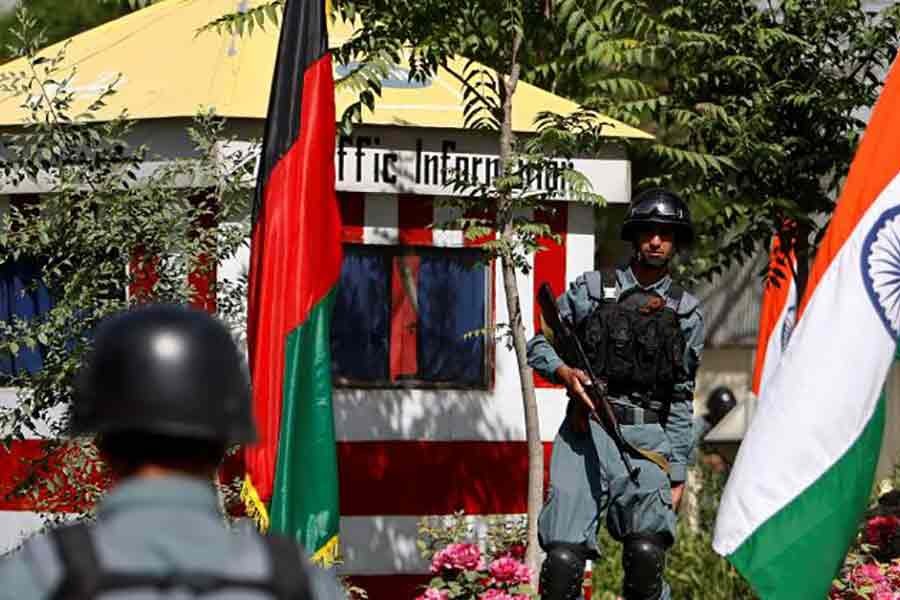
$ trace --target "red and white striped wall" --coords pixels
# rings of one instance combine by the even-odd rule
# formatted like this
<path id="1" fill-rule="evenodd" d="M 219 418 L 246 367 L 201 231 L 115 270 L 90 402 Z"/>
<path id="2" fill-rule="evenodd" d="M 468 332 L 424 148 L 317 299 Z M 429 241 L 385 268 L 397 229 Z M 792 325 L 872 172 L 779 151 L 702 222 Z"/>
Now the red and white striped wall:
<path id="1" fill-rule="evenodd" d="M 417 521 L 424 515 L 447 515 L 462 509 L 478 523 L 493 514 L 520 514 L 526 511 L 527 453 L 519 377 L 514 355 L 502 343 L 496 345 L 492 388 L 484 391 L 458 391 L 414 389 L 343 389 L 336 391 L 334 402 L 341 478 L 341 530 L 345 560 L 341 570 L 369 592 L 371 599 L 413 597 L 402 589 L 427 581 L 427 564 L 419 556 L 415 545 Z M 446 223 L 451 215 L 426 196 L 341 194 L 346 241 L 381 244 L 414 244 L 438 246 L 463 246 L 462 232 L 430 228 L 432 223 Z M 592 207 L 562 202 L 554 215 L 536 214 L 531 217 L 549 223 L 560 242 L 544 239 L 545 250 L 535 254 L 529 274 L 518 274 L 526 333 L 530 338 L 538 322 L 534 300 L 539 284 L 547 280 L 558 295 L 575 276 L 594 267 L 594 215 Z M 563 417 L 566 401 L 563 390 L 538 380 L 538 409 L 548 466 L 551 442 Z M 509 321 L 500 272 L 493 275 L 493 310 L 496 323 Z"/>
<path id="2" fill-rule="evenodd" d="M 369 592 L 372 600 L 412 599 L 415 586 L 427 581 L 427 564 L 419 557 L 416 545 L 416 524 L 423 515 L 448 515 L 463 509 L 477 525 L 490 515 L 526 512 L 527 453 L 519 377 L 514 356 L 503 343 L 497 343 L 491 389 L 485 390 L 383 389 L 337 389 L 334 399 L 340 473 L 341 531 L 344 562 L 340 570 Z M 396 194 L 341 193 L 340 197 L 344 222 L 344 240 L 349 243 L 424 245 L 442 247 L 457 247 L 479 243 L 465 240 L 461 231 L 439 227 L 453 216 L 449 209 L 437 207 L 433 197 Z M 579 274 L 594 267 L 594 215 L 592 207 L 562 202 L 554 215 L 534 214 L 532 218 L 548 222 L 560 241 L 544 240 L 545 250 L 532 257 L 532 270 L 518 276 L 527 337 L 533 335 L 537 321 L 534 298 L 539 284 L 547 280 L 557 295 Z M 15 544 L 23 532 L 32 531 L 41 521 L 26 500 L 6 501 L 0 484 L 0 551 Z M 540 426 L 548 467 L 550 446 L 564 414 L 566 401 L 564 391 L 536 377 Z M 509 321 L 501 278 L 495 272 L 491 299 L 494 322 L 502 323 Z M 232 261 L 217 268 L 219 279 L 237 276 L 247 266 L 248 250 L 244 250 Z M 11 465 L 16 453 L 33 453 L 38 441 L 17 442 L 0 466 Z M 14 401 L 7 391 L 6 402 Z"/>
<path id="3" fill-rule="evenodd" d="M 8 449 L 0 446 L 0 556 L 14 548 L 26 537 L 41 529 L 50 515 L 40 514 L 41 507 L 47 505 L 39 498 L 14 494 L 24 479 L 33 476 L 40 480 L 45 480 L 59 462 L 50 460 L 47 468 L 37 472 L 32 467 L 32 462 L 46 455 L 45 444 L 52 434 L 50 427 L 46 422 L 38 422 L 34 429 L 29 429 L 24 432 L 26 439 L 11 442 Z M 0 388 L 0 408 L 13 408 L 16 403 L 16 391 L 10 388 Z M 61 511 L 78 508 L 61 503 L 53 502 L 54 509 Z M 63 410 L 59 409 L 49 419 L 55 421 L 62 415 Z"/>

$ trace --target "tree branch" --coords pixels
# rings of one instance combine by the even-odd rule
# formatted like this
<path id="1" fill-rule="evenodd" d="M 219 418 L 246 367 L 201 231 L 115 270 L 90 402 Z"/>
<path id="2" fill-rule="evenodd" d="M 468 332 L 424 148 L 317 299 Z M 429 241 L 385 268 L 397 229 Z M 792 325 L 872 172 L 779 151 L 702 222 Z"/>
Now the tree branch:
<path id="1" fill-rule="evenodd" d="M 497 103 L 492 101 L 480 92 L 458 73 L 448 65 L 444 65 L 445 70 L 449 73 L 460 83 L 475 95 L 484 103 L 493 107 L 492 111 L 497 109 Z"/>

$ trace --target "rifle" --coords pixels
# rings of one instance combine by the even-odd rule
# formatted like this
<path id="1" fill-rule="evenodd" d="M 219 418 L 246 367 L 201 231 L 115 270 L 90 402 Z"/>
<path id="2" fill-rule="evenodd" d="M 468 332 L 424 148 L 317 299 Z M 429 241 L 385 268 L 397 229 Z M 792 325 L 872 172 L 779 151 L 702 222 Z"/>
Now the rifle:
<path id="1" fill-rule="evenodd" d="M 640 469 L 631 465 L 631 456 L 647 459 L 656 464 L 668 475 L 669 464 L 665 457 L 656 452 L 640 449 L 634 446 L 624 438 L 621 428 L 606 394 L 606 383 L 595 376 L 580 341 L 574 333 L 572 326 L 561 317 L 550 286 L 545 282 L 539 288 L 538 299 L 545 336 L 568 364 L 580 369 L 587 374 L 591 384 L 584 387 L 585 391 L 591 401 L 592 406 L 588 415 L 603 428 L 616 445 L 629 476 L 636 481 Z"/>

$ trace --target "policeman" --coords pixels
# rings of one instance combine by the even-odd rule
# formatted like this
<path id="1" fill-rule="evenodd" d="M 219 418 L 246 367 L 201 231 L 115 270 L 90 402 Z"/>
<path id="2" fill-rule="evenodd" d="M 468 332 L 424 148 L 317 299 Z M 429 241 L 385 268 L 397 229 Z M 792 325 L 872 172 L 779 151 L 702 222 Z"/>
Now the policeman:
<path id="1" fill-rule="evenodd" d="M 726 386 L 716 386 L 707 397 L 706 404 L 706 413 L 702 415 L 698 415 L 694 420 L 694 447 L 699 446 L 706 434 L 721 421 L 722 418 L 727 414 L 736 406 L 737 402 L 736 398 L 732 390 Z"/>
<path id="2" fill-rule="evenodd" d="M 706 435 L 714 427 L 736 406 L 737 400 L 732 390 L 726 386 L 718 386 L 711 391 L 706 400 L 706 414 L 695 416 L 693 430 L 694 444 L 689 461 L 692 465 L 696 463 L 700 447 Z M 703 455 L 703 462 L 710 466 L 715 472 L 724 472 L 729 466 L 722 456 L 715 452 L 708 452 Z"/>
<path id="3" fill-rule="evenodd" d="M 608 396 L 626 439 L 637 448 L 660 453 L 668 459 L 668 470 L 638 456 L 630 457 L 638 472 L 629 474 L 614 442 L 598 424 L 586 418 L 591 403 L 583 388 L 590 383 L 584 372 L 564 363 L 545 336 L 538 334 L 528 344 L 529 364 L 543 376 L 566 386 L 570 398 L 567 413 L 553 445 L 548 496 L 539 518 L 540 543 L 546 554 L 540 578 L 543 600 L 574 600 L 580 597 L 585 560 L 599 558 L 596 538 L 602 517 L 612 537 L 623 543 L 624 595 L 626 600 L 669 600 L 672 591 L 662 578 L 666 551 L 674 541 L 677 508 L 683 489 L 692 441 L 692 399 L 704 336 L 703 319 L 696 299 L 672 281 L 668 266 L 675 252 L 692 244 L 694 234 L 688 208 L 679 195 L 660 189 L 650 189 L 637 196 L 627 210 L 620 237 L 632 243 L 635 252 L 628 265 L 607 273 L 589 272 L 579 276 L 557 303 L 562 316 L 574 324 L 596 375 L 608 381 Z"/>
<path id="4" fill-rule="evenodd" d="M 704 418 L 708 425 L 707 431 L 717 425 L 721 420 L 727 414 L 737 405 L 737 401 L 734 392 L 726 386 L 718 386 L 711 391 L 707 398 L 707 413 Z"/>
<path id="5" fill-rule="evenodd" d="M 76 382 L 71 424 L 74 435 L 96 434 L 96 441 L 117 482 L 97 508 L 95 524 L 67 526 L 30 541 L 0 564 L 0 599 L 172 598 L 332 600 L 345 596 L 329 574 L 307 566 L 298 547 L 287 538 L 229 531 L 221 513 L 213 478 L 228 445 L 254 441 L 255 433 L 250 407 L 249 382 L 243 359 L 226 326 L 201 311 L 163 304 L 136 309 L 110 318 L 97 329 L 94 349 Z"/>

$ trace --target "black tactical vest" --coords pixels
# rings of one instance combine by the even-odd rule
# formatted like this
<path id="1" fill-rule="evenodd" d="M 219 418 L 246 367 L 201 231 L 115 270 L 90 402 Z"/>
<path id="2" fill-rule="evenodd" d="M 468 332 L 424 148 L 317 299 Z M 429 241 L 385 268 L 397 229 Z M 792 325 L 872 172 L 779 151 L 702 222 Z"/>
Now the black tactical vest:
<path id="1" fill-rule="evenodd" d="M 174 571 L 167 573 L 150 573 L 108 570 L 101 564 L 90 530 L 83 521 L 51 532 L 62 567 L 62 578 L 56 590 L 50 597 L 55 600 L 89 600 L 107 595 L 126 597 L 128 589 L 134 592 L 158 591 L 160 596 L 203 597 L 213 593 L 243 589 L 269 596 L 275 600 L 313 600 L 312 589 L 301 549 L 291 538 L 275 535 L 265 535 L 260 538 L 269 554 L 270 568 L 268 575 L 260 579 L 241 579 L 219 574 L 187 571 Z"/>
<path id="2" fill-rule="evenodd" d="M 610 396 L 627 396 L 647 408 L 667 413 L 672 398 L 674 385 L 687 380 L 687 373 L 683 362 L 686 343 L 679 321 L 677 310 L 684 290 L 673 284 L 667 298 L 636 287 L 620 295 L 616 291 L 615 274 L 603 272 L 602 277 L 602 291 L 598 307 L 578 325 L 578 333 L 595 374 L 608 382 Z"/>

